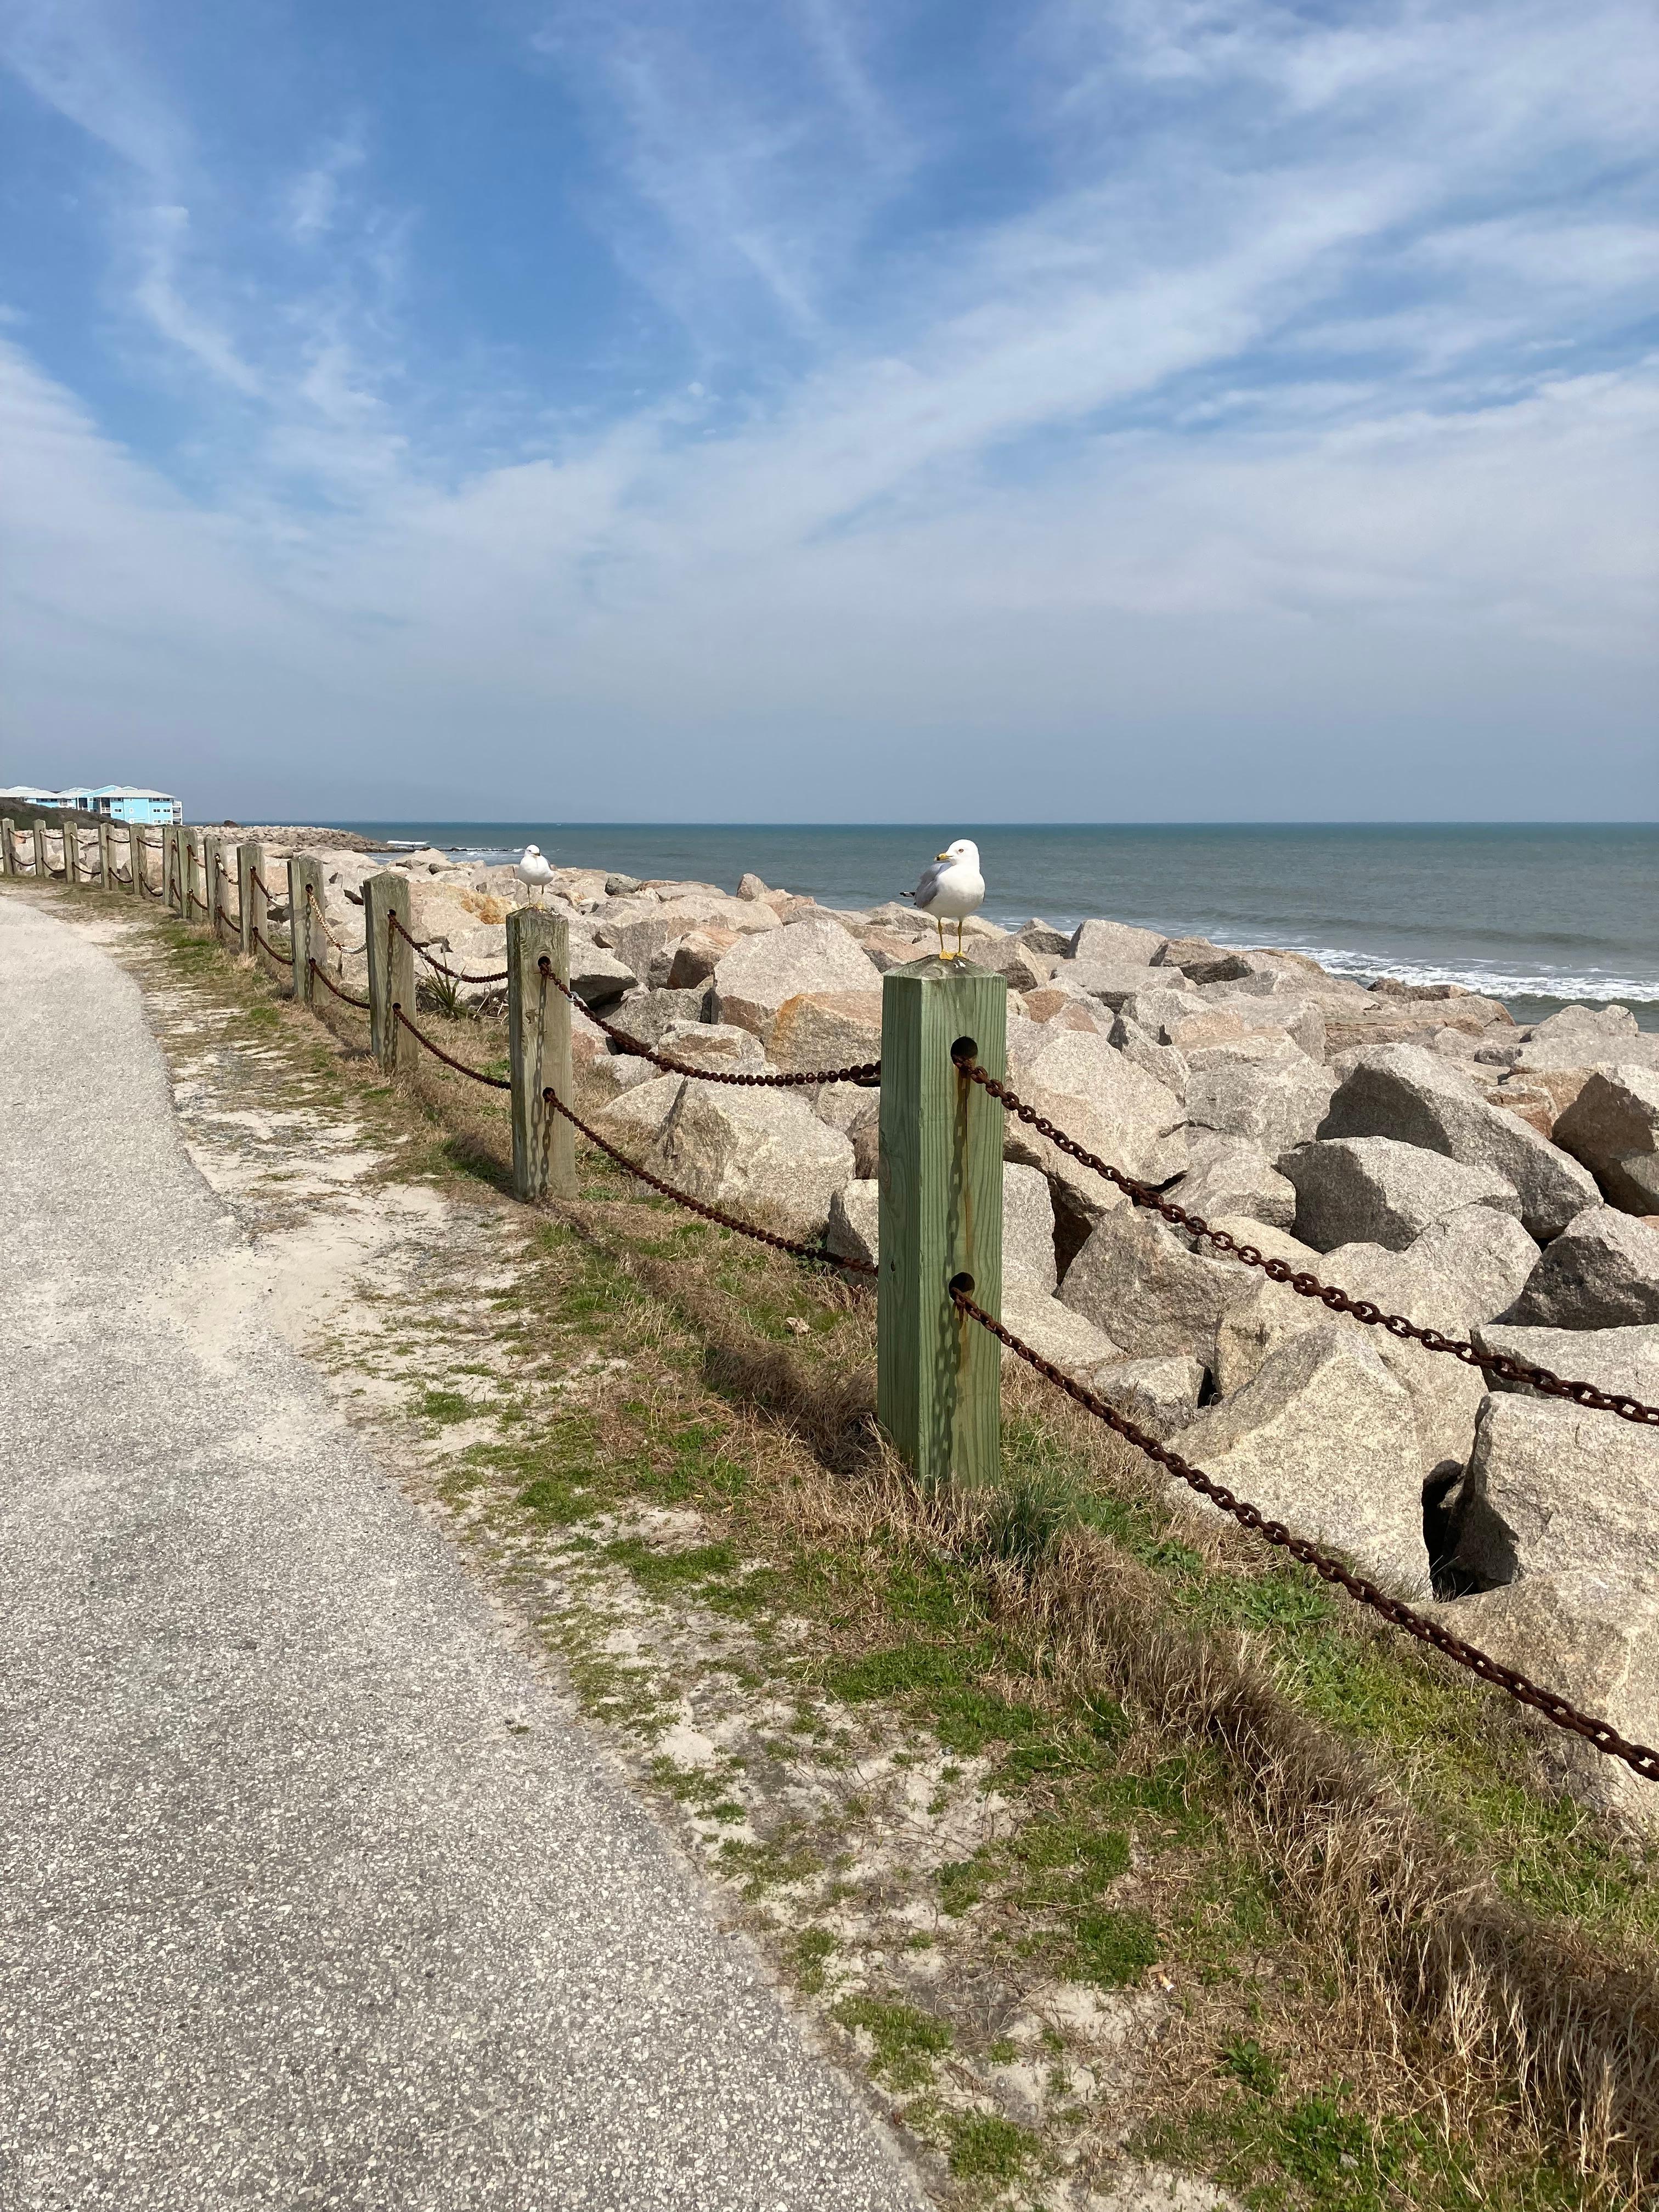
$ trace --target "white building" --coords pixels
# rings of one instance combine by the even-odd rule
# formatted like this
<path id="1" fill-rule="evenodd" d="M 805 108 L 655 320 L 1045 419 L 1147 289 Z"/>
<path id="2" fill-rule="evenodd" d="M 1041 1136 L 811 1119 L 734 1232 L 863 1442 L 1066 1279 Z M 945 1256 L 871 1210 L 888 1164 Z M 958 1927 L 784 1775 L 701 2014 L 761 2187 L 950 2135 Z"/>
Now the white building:
<path id="1" fill-rule="evenodd" d="M 9 799 L 21 799 L 40 808 L 66 808 L 106 817 L 114 821 L 145 824 L 182 823 L 183 804 L 173 796 L 147 788 L 117 786 L 73 787 L 59 792 L 50 792 L 26 786 L 0 789 L 0 805 Z"/>

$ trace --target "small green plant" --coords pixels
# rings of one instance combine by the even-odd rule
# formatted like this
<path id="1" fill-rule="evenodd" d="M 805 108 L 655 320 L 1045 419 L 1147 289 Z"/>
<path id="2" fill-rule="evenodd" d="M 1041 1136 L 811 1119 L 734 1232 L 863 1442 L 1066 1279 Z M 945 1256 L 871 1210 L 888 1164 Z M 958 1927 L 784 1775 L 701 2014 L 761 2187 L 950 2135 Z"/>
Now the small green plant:
<path id="1" fill-rule="evenodd" d="M 995 2115 L 976 2113 L 951 2118 L 946 2123 L 950 2136 L 949 2163 L 951 2173 L 959 2178 L 1004 2182 L 1016 2180 L 1027 2172 L 1039 2154 L 1038 2138 L 1029 2130 Z"/>
<path id="2" fill-rule="evenodd" d="M 835 2007 L 833 2015 L 844 2028 L 869 2034 L 874 2047 L 871 2070 L 878 2079 L 900 2090 L 921 2087 L 932 2079 L 933 2060 L 951 2050 L 954 2038 L 949 2024 L 903 2003 L 884 2002 L 864 1996 L 847 1998 Z"/>
<path id="3" fill-rule="evenodd" d="M 816 1995 L 823 1991 L 826 1963 L 838 1948 L 836 1939 L 829 1930 L 820 1928 L 809 1928 L 801 1931 L 794 1948 L 797 1984 L 805 1993 Z"/>
<path id="4" fill-rule="evenodd" d="M 1242 2036 L 1222 2046 L 1219 2055 L 1223 2069 L 1251 2094 L 1263 2098 L 1274 2094 L 1282 2077 L 1281 2069 L 1262 2051 L 1259 2044 L 1252 2038 Z"/>

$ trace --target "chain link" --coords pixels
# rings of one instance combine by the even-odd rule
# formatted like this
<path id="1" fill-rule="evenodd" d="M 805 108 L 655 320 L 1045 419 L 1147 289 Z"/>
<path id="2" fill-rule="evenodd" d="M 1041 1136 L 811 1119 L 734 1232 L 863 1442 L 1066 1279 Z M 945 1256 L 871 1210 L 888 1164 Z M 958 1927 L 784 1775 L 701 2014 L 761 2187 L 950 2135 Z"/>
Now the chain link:
<path id="1" fill-rule="evenodd" d="M 550 962 L 544 956 L 538 964 L 565 997 L 629 1055 L 641 1057 L 666 1072 L 700 1080 L 738 1087 L 767 1088 L 813 1087 L 826 1083 L 845 1082 L 863 1087 L 876 1087 L 880 1082 L 880 1061 L 861 1064 L 836 1070 L 794 1073 L 750 1073 L 713 1071 L 678 1061 L 658 1053 L 593 1012 L 582 1003 L 569 985 L 552 973 Z"/>
<path id="2" fill-rule="evenodd" d="M 1659 1409 L 1631 1397 L 1604 1392 L 1589 1382 L 1562 1379 L 1552 1371 L 1506 1355 L 1479 1351 L 1468 1340 L 1454 1339 L 1346 1292 L 1236 1239 L 1086 1150 L 963 1053 L 953 1057 L 960 1073 L 1066 1154 L 1124 1191 L 1136 1206 L 1151 1209 L 1172 1224 L 1307 1298 L 1316 1298 L 1331 1311 L 1348 1316 L 1367 1326 L 1380 1326 L 1396 1339 L 1416 1340 L 1430 1352 L 1446 1354 L 1503 1381 L 1523 1382 L 1547 1395 L 1563 1398 L 1588 1409 L 1608 1411 L 1638 1425 L 1659 1426 Z"/>
<path id="3" fill-rule="evenodd" d="M 481 1084 L 501 1090 L 511 1091 L 511 1079 L 496 1078 L 484 1073 L 451 1055 L 418 1029 L 404 1012 L 399 1002 L 393 1002 L 391 1011 L 395 1020 L 432 1054 L 447 1066 Z"/>
<path id="4" fill-rule="evenodd" d="M 1644 1780 L 1659 1780 L 1659 1751 L 1626 1739 L 1605 1721 L 1584 1713 L 1565 1699 L 1468 1644 L 1272 1519 L 1154 1437 L 1012 1333 L 955 1284 L 949 1293 L 958 1310 L 989 1331 L 1004 1346 L 1078 1404 L 1263 1541 L 1286 1553 L 1409 1635 L 1430 1645 L 1561 1729 L 1591 1743 L 1598 1751 L 1624 1762 Z"/>
<path id="5" fill-rule="evenodd" d="M 391 930 L 403 938 L 428 964 L 455 982 L 471 984 L 495 983 L 508 981 L 510 970 L 492 971 L 480 975 L 468 975 L 452 969 L 429 949 L 437 940 L 416 940 L 393 911 L 389 917 Z"/>
<path id="6" fill-rule="evenodd" d="M 308 905 L 320 924 L 325 934 L 343 958 L 359 957 L 366 951 L 367 943 L 354 948 L 344 945 L 332 930 L 326 915 L 312 887 L 307 884 L 306 892 Z"/>
<path id="7" fill-rule="evenodd" d="M 335 983 L 326 970 L 313 958 L 307 958 L 308 970 L 313 978 L 322 982 L 333 996 L 359 1011 L 370 1011 L 370 1002 L 349 994 Z"/>
<path id="8" fill-rule="evenodd" d="M 832 1254 L 823 1247 L 791 1240 L 737 1218 L 672 1186 L 622 1153 L 576 1115 L 550 1086 L 543 1091 L 543 1101 L 618 1165 L 661 1194 L 703 1218 L 777 1250 L 867 1276 L 877 1276 L 878 1269 L 869 1262 Z"/>

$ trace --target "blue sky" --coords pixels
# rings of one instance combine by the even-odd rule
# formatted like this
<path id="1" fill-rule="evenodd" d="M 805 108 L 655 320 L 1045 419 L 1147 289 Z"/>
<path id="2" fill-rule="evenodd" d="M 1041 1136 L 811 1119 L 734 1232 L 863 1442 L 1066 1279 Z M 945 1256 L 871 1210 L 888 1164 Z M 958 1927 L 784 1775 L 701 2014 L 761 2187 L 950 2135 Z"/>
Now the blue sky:
<path id="1" fill-rule="evenodd" d="M 1652 705 L 1659 392 L 1653 137 L 1659 46 L 1646 0 L 1420 0 L 1368 7 L 1190 0 L 1030 0 L 1019 9 L 903 0 L 608 0 L 608 4 L 0 0 L 0 434 L 5 444 L 0 781 L 155 781 L 207 814 L 570 819 L 913 819 L 956 809 L 973 819 L 1650 818 L 1659 809 Z"/>

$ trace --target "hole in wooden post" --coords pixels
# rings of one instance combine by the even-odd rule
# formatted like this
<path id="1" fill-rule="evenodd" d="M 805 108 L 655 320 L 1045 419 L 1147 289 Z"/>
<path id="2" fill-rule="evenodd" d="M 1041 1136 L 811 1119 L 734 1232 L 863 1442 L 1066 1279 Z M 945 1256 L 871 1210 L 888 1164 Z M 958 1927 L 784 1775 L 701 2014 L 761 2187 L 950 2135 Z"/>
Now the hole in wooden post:
<path id="1" fill-rule="evenodd" d="M 951 1056 L 954 1063 L 960 1068 L 975 1064 L 977 1059 L 977 1041 L 971 1037 L 963 1036 L 955 1041 L 951 1048 Z"/>
<path id="2" fill-rule="evenodd" d="M 951 1294 L 959 1293 L 971 1297 L 975 1288 L 975 1279 L 971 1273 L 964 1272 L 954 1275 L 947 1286 Z"/>

